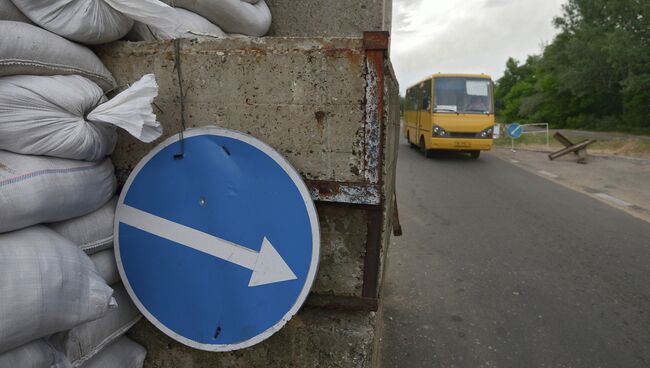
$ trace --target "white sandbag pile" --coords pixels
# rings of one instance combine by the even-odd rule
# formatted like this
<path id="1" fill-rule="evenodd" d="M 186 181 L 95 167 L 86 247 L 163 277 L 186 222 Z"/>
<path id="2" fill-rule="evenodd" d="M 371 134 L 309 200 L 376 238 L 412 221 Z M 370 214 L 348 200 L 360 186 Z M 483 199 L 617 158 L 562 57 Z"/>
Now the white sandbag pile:
<path id="1" fill-rule="evenodd" d="M 64 353 L 72 367 L 83 366 L 97 355 L 102 354 L 102 350 L 124 335 L 142 316 L 131 300 L 121 282 L 113 249 L 105 249 L 103 245 L 104 250 L 98 251 L 96 247 L 88 247 L 85 251 L 93 253 L 90 257 L 95 266 L 97 272 L 114 290 L 114 296 L 119 308 L 109 310 L 104 317 L 75 327 L 69 330 L 52 335 L 48 341 L 59 351 Z M 50 224 L 49 227 L 88 244 L 107 244 L 112 248 L 112 236 L 106 237 L 108 229 L 112 230 L 117 197 L 113 199 L 97 211 L 82 217 L 55 224 Z M 112 359 L 109 354 L 104 354 L 104 359 Z M 79 233 L 72 233 L 73 229 L 80 229 Z M 138 346 L 137 351 L 142 352 L 142 348 Z M 139 357 L 135 362 L 142 362 Z M 121 364 L 114 367 L 122 367 Z"/>
<path id="2" fill-rule="evenodd" d="M 146 353 L 143 348 L 128 340 L 118 340 L 141 316 L 121 285 L 112 247 L 116 184 L 113 165 L 108 155 L 113 151 L 117 138 L 116 129 L 121 128 L 142 141 L 151 142 L 163 133 L 151 107 L 158 90 L 154 75 L 147 75 L 109 100 L 105 94 L 117 88 L 113 76 L 89 49 L 28 23 L 0 20 L 0 365 L 0 368 L 67 368 L 85 365 L 105 366 L 113 359 L 126 359 L 113 367 L 141 367 Z M 23 2 L 22 10 L 36 22 L 52 21 L 34 17 L 36 10 L 51 9 L 55 20 L 67 7 L 60 5 L 67 2 L 74 9 L 98 10 L 78 6 L 100 1 Z M 7 9 L 0 0 L 0 14 L 8 14 Z"/>
<path id="3" fill-rule="evenodd" d="M 35 226 L 30 228 L 0 235 L 0 315 L 0 351 L 7 351 L 29 342 L 101 317 L 116 303 L 112 297 L 113 291 L 97 273 L 91 260 L 74 244 L 44 226 Z"/>
<path id="4" fill-rule="evenodd" d="M 53 33 L 72 41 L 90 45 L 104 44 L 122 38 L 134 27 L 128 38 L 132 40 L 145 40 L 183 38 L 201 36 L 222 37 L 229 34 L 263 37 L 270 29 L 272 16 L 265 0 L 166 0 L 162 2 L 158 0 L 52 0 L 48 1 L 14 0 L 6 4 L 9 0 L 0 0 L 0 20 L 29 21 Z"/>
<path id="5" fill-rule="evenodd" d="M 163 2 L 156 0 L 140 0 L 136 2 L 132 0 L 104 0 L 117 10 L 135 20 L 136 24 L 128 38 L 135 41 L 148 41 L 156 39 L 193 38 L 197 36 L 204 36 L 221 37 L 227 34 L 254 36 L 263 36 L 269 32 L 272 18 L 270 10 L 264 0 L 167 0 Z"/>
<path id="6" fill-rule="evenodd" d="M 49 0 L 45 1 L 23 0 L 12 0 L 15 5 L 34 23 L 51 32 L 77 42 L 94 45 L 107 43 L 121 38 L 128 33 L 133 24 L 133 20 L 109 6 L 104 0 Z"/>

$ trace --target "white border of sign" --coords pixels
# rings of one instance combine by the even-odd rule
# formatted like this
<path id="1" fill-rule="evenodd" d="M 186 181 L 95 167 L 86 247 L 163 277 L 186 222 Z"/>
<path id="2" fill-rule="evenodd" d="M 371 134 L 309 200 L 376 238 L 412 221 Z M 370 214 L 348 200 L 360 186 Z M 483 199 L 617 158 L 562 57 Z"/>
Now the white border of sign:
<path id="1" fill-rule="evenodd" d="M 205 351 L 218 352 L 227 352 L 247 348 L 266 340 L 278 331 L 297 313 L 304 303 L 313 285 L 317 271 L 320 254 L 320 232 L 318 216 L 309 191 L 297 170 L 281 155 L 269 145 L 251 136 L 240 132 L 212 126 L 190 129 L 184 132 L 184 137 L 189 138 L 201 135 L 215 135 L 235 139 L 251 145 L 259 149 L 278 163 L 292 180 L 298 189 L 304 201 L 310 220 L 312 236 L 312 258 L 304 286 L 295 303 L 280 321 L 262 333 L 248 340 L 233 344 L 207 344 L 199 343 L 181 336 L 165 326 L 152 315 L 142 304 L 133 290 L 126 277 L 120 255 L 119 238 L 120 210 L 124 202 L 125 197 L 134 179 L 148 162 L 163 149 L 179 141 L 179 136 L 175 135 L 167 139 L 154 149 L 141 160 L 132 172 L 126 182 L 118 200 L 114 223 L 115 254 L 120 275 L 127 291 L 138 308 L 146 318 L 169 337 L 188 346 Z"/>

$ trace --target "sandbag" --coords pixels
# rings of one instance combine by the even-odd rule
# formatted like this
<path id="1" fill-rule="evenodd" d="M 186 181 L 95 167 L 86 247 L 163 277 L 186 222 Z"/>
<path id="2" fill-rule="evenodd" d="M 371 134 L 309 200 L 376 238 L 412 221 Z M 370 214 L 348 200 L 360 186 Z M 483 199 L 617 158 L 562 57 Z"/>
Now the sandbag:
<path id="1" fill-rule="evenodd" d="M 0 368 L 72 368 L 70 361 L 66 358 L 64 354 L 58 351 L 49 343 L 45 340 L 37 340 L 6 352 L 0 356 Z"/>
<path id="2" fill-rule="evenodd" d="M 157 34 L 170 39 L 183 38 L 187 36 L 195 26 L 184 21 L 185 18 L 179 17 L 179 13 L 172 7 L 158 0 L 104 0 L 115 9 L 129 16 L 129 17 L 142 24 L 136 29 L 135 34 L 142 34 L 146 35 L 147 30 L 142 28 L 145 25 L 150 27 L 153 35 Z"/>
<path id="3" fill-rule="evenodd" d="M 95 163 L 37 156 L 21 155 L 0 150 L 0 233 L 19 229 L 40 223 L 61 221 L 80 216 L 96 210 L 112 198 L 116 189 L 116 182 L 113 166 L 109 158 Z"/>
<path id="4" fill-rule="evenodd" d="M 113 291 L 97 273 L 91 259 L 75 245 L 47 227 L 41 225 L 0 235 L 0 336 L 0 353 L 10 350 L 33 340 L 66 330 L 83 323 L 100 318 L 112 307 L 116 306 L 112 297 Z"/>
<path id="5" fill-rule="evenodd" d="M 86 368 L 142 368 L 146 357 L 146 352 L 145 348 L 126 337 L 122 337 L 100 352 L 95 357 L 79 367 Z"/>
<path id="6" fill-rule="evenodd" d="M 228 36 L 220 28 L 201 16 L 181 8 L 172 8 L 174 15 L 174 22 L 178 24 L 180 28 L 185 30 L 184 34 L 170 33 L 166 29 L 136 21 L 131 31 L 125 38 L 132 41 L 150 41 L 181 38 L 195 38 L 200 36 L 215 37 L 223 37 Z"/>
<path id="7" fill-rule="evenodd" d="M 129 88 L 108 101 L 104 98 L 102 90 L 93 81 L 77 75 L 60 75 L 48 77 L 23 75 L 0 78 L 0 149 L 30 155 L 41 155 L 92 161 L 101 160 L 112 152 L 117 141 L 116 127 L 123 128 L 136 138 L 147 143 L 157 139 L 162 133 L 162 129 L 157 121 L 151 104 L 158 93 L 158 86 L 153 74 L 147 74 Z"/>
<path id="8" fill-rule="evenodd" d="M 203 17 L 217 26 L 225 32 L 253 36 L 262 36 L 268 33 L 271 23 L 271 13 L 265 1 L 261 0 L 255 3 L 251 3 L 247 1 L 235 0 L 164 0 L 164 3 L 157 0 L 104 0 L 114 8 L 137 21 L 153 27 L 163 29 L 166 34 L 174 36 L 168 38 L 183 38 L 187 33 L 187 25 L 177 18 L 177 14 L 167 5 L 172 3 L 174 7 L 186 9 Z"/>
<path id="9" fill-rule="evenodd" d="M 254 1 L 231 0 L 162 0 L 168 4 L 173 4 L 173 6 L 183 8 L 198 14 L 204 17 L 228 33 L 234 33 L 260 37 L 266 35 L 270 29 L 272 17 L 269 8 L 264 0 Z"/>
<path id="10" fill-rule="evenodd" d="M 76 327 L 71 330 L 53 335 L 50 340 L 57 349 L 63 351 L 74 367 L 78 367 L 90 359 L 112 342 L 122 336 L 134 325 L 139 321 L 142 316 L 131 300 L 123 285 L 119 284 L 114 286 L 114 296 L 119 307 L 111 310 L 102 318 Z M 117 365 L 114 367 L 121 367 Z"/>
<path id="11" fill-rule="evenodd" d="M 96 161 L 104 158 L 112 152 L 117 140 L 116 127 L 123 128 L 136 138 L 149 143 L 161 135 L 162 130 L 153 112 L 152 103 L 158 92 L 158 88 L 153 74 L 148 74 L 129 88 L 108 101 L 103 96 L 103 91 L 94 82 L 81 76 L 74 75 L 60 76 L 13 76 L 0 78 L 0 149 L 22 154 L 43 155 L 80 160 Z"/>
<path id="12" fill-rule="evenodd" d="M 119 39 L 128 33 L 133 24 L 131 19 L 112 8 L 103 0 L 51 0 L 45 1 L 23 0 L 12 0 L 17 7 L 30 19 L 36 24 L 51 32 L 76 42 L 93 45 L 108 43 Z"/>
<path id="13" fill-rule="evenodd" d="M 47 226 L 77 245 L 87 254 L 91 255 L 100 252 L 113 246 L 113 233 L 115 212 L 117 201 L 117 196 L 113 198 L 96 211 L 83 216 L 60 222 L 48 224 Z"/>
<path id="14" fill-rule="evenodd" d="M 30 23 L 32 22 L 15 6 L 11 0 L 0 0 L 0 20 L 5 20 Z"/>
<path id="15" fill-rule="evenodd" d="M 120 281 L 120 277 L 118 269 L 114 252 L 112 249 L 108 249 L 101 252 L 93 254 L 90 258 L 95 266 L 97 272 L 108 285 L 114 285 Z"/>
<path id="16" fill-rule="evenodd" d="M 94 53 L 86 47 L 74 43 L 52 33 L 35 26 L 25 23 L 6 21 L 0 21 L 0 35 L 2 35 L 2 42 L 0 42 L 0 76 L 19 75 L 67 75 L 74 74 L 83 76 L 93 81 L 105 91 L 113 90 L 117 85 L 113 76 Z"/>

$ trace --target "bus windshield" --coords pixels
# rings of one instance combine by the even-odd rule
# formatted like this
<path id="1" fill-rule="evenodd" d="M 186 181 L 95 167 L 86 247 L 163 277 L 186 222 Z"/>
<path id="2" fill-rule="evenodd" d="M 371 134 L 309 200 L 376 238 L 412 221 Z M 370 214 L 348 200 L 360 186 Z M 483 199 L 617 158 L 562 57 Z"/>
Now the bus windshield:
<path id="1" fill-rule="evenodd" d="M 493 110 L 491 81 L 489 79 L 477 78 L 455 77 L 437 77 L 434 81 L 434 112 L 445 113 L 484 114 L 492 114 Z"/>

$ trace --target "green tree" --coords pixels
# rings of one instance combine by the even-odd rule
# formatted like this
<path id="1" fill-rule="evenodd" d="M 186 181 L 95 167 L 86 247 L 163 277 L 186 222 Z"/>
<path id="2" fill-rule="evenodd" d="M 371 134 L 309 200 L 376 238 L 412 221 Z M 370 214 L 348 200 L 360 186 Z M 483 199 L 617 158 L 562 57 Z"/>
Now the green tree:
<path id="1" fill-rule="evenodd" d="M 535 87 L 536 81 L 535 65 L 538 61 L 538 57 L 529 57 L 525 64 L 520 65 L 518 61 L 510 57 L 506 64 L 506 70 L 503 77 L 497 83 L 495 91 L 495 96 L 497 103 L 497 112 L 500 120 L 504 122 L 508 123 L 520 120 L 526 120 L 526 116 L 520 112 L 525 99 L 530 97 L 536 93 Z"/>
<path id="2" fill-rule="evenodd" d="M 549 122 L 558 127 L 622 130 L 644 130 L 650 132 L 650 0 L 570 0 L 563 8 L 563 14 L 553 21 L 560 31 L 557 37 L 545 48 L 540 56 L 530 57 L 523 66 L 509 58 L 504 75 L 497 83 L 497 111 L 501 119 L 541 122 Z"/>

